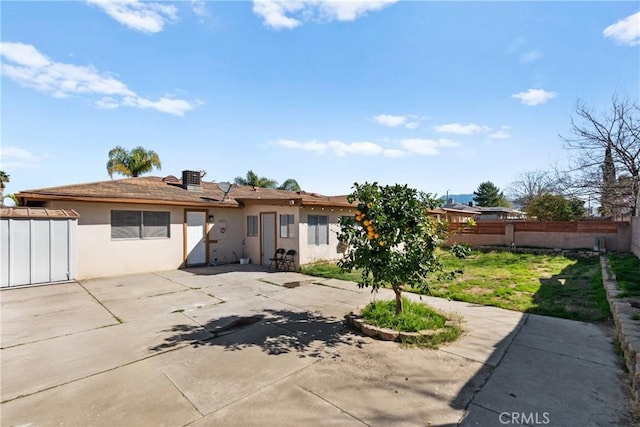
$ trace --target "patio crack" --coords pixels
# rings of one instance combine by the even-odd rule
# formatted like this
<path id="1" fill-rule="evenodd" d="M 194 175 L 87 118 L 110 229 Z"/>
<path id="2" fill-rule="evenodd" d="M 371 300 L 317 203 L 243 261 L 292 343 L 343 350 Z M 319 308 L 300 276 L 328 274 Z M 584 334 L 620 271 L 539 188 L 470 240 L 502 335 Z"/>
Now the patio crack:
<path id="1" fill-rule="evenodd" d="M 180 388 L 176 383 L 169 375 L 165 373 L 165 375 L 167 378 L 176 389 L 189 403 L 197 412 L 201 417 L 204 417 L 204 415 L 199 409 L 187 396 Z"/>
<path id="2" fill-rule="evenodd" d="M 367 424 L 366 422 L 345 410 L 339 406 L 335 404 L 329 400 L 314 392 L 302 386 L 298 385 L 299 388 L 314 396 L 318 398 L 337 409 L 342 413 L 350 417 L 364 425 L 370 427 L 370 424 Z"/>
<path id="3" fill-rule="evenodd" d="M 89 295 L 101 306 L 120 324 L 124 323 L 122 320 L 111 311 L 97 298 L 79 281 L 77 283 L 86 291 L 88 295 Z"/>

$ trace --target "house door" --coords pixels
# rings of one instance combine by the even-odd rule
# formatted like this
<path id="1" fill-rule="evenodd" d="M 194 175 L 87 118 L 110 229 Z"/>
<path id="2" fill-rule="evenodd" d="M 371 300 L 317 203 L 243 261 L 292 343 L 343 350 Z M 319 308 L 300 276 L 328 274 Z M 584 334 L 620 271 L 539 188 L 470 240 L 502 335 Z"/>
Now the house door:
<path id="1" fill-rule="evenodd" d="M 202 211 L 186 211 L 185 253 L 186 266 L 206 264 L 206 231 L 205 227 L 206 223 L 206 212 Z"/>
<path id="2" fill-rule="evenodd" d="M 276 249 L 276 213 L 261 213 L 261 265 L 269 265 L 269 258 L 273 257 Z"/>

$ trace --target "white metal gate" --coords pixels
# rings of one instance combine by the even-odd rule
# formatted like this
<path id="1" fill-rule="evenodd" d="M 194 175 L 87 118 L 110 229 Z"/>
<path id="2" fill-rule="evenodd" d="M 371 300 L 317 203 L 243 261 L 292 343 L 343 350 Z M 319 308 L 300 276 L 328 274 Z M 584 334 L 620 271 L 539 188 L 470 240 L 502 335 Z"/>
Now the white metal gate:
<path id="1" fill-rule="evenodd" d="M 79 215 L 74 210 L 60 209 L 30 208 L 1 208 L 0 213 L 0 287 L 6 287 L 64 281 L 75 279 L 77 274 L 77 224 Z"/>

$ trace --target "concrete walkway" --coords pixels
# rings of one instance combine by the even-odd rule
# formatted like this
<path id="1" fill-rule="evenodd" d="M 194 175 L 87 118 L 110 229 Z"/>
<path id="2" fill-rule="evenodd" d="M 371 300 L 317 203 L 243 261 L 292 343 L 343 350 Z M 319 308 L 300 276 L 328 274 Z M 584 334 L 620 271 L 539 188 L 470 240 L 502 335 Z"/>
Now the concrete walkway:
<path id="1" fill-rule="evenodd" d="M 371 293 L 347 282 L 314 278 L 295 273 L 268 273 L 257 267 L 234 265 L 101 279 L 39 287 L 0 291 L 2 316 L 1 385 L 1 425 L 154 426 L 396 426 L 497 426 L 501 425 L 614 426 L 630 425 L 626 380 L 608 330 L 600 326 L 433 298 L 421 298 L 435 307 L 464 316 L 466 334 L 456 342 L 435 351 L 400 347 L 397 343 L 376 341 L 349 331 L 343 324 L 343 315 L 372 300 Z M 382 291 L 377 298 L 391 297 Z"/>

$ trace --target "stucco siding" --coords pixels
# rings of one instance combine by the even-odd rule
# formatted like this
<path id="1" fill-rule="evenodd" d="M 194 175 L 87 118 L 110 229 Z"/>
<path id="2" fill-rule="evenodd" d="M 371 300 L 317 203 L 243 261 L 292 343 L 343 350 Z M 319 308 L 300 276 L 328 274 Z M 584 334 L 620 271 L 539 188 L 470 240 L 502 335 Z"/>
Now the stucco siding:
<path id="1" fill-rule="evenodd" d="M 237 262 L 242 255 L 243 236 L 245 232 L 244 217 L 242 209 L 231 209 L 220 208 L 216 209 L 209 209 L 209 215 L 213 215 L 213 222 L 209 224 L 208 234 L 209 246 L 209 260 L 218 264 L 225 264 Z"/>
<path id="2" fill-rule="evenodd" d="M 165 206 L 69 202 L 51 202 L 51 208 L 66 208 L 76 210 L 79 214 L 77 239 L 78 255 L 78 278 L 81 279 L 110 276 L 162 270 L 176 269 L 182 264 L 183 256 L 183 224 L 184 210 L 180 208 L 170 208 Z M 111 212 L 113 210 L 146 210 L 170 212 L 170 237 L 154 239 L 133 239 L 115 240 L 111 238 Z"/>
<path id="3" fill-rule="evenodd" d="M 300 264 L 308 264 L 325 260 L 339 260 L 343 255 L 340 243 L 337 238 L 340 229 L 339 222 L 340 217 L 344 215 L 353 215 L 353 210 L 348 209 L 316 208 L 303 208 L 301 211 L 300 236 Z M 328 244 L 323 244 L 317 245 L 308 243 L 308 215 L 328 215 L 329 235 Z"/>
<path id="4" fill-rule="evenodd" d="M 192 209 L 179 206 L 85 202 L 56 201 L 47 203 L 47 207 L 73 209 L 79 213 L 77 241 L 78 249 L 78 278 L 82 279 L 176 269 L 184 267 L 185 253 L 184 231 L 185 211 Z M 257 236 L 247 236 L 247 216 L 254 215 L 259 218 L 262 213 L 275 213 L 275 237 L 276 247 L 295 250 L 297 254 L 295 261 L 297 266 L 323 260 L 337 260 L 343 255 L 337 237 L 339 226 L 338 222 L 341 215 L 354 215 L 351 209 L 250 204 L 242 208 L 218 208 L 204 209 L 207 215 L 206 228 L 207 262 L 222 264 L 238 262 L 243 254 L 256 264 L 260 263 L 261 255 L 266 259 L 274 255 L 272 249 L 262 249 L 260 223 Z M 170 237 L 147 239 L 111 239 L 111 210 L 165 211 L 170 213 Z M 308 244 L 308 215 L 327 215 L 329 224 L 328 244 Z M 293 234 L 289 237 L 282 237 L 280 231 L 280 215 L 294 215 Z"/>
<path id="5" fill-rule="evenodd" d="M 272 250 L 261 248 L 261 239 L 262 231 L 260 223 L 260 215 L 264 213 L 275 213 L 276 229 L 276 248 L 283 248 L 286 250 L 293 249 L 299 254 L 298 239 L 299 241 L 300 208 L 296 206 L 266 205 L 250 205 L 243 208 L 242 229 L 242 233 L 244 244 L 245 255 L 250 258 L 252 263 L 259 264 L 263 256 L 266 260 L 274 255 Z M 295 234 L 290 237 L 281 237 L 280 232 L 280 215 L 294 215 L 294 224 Z M 255 236 L 247 236 L 247 216 L 258 216 L 258 234 Z M 298 265 L 298 259 L 296 259 L 296 265 Z"/>

